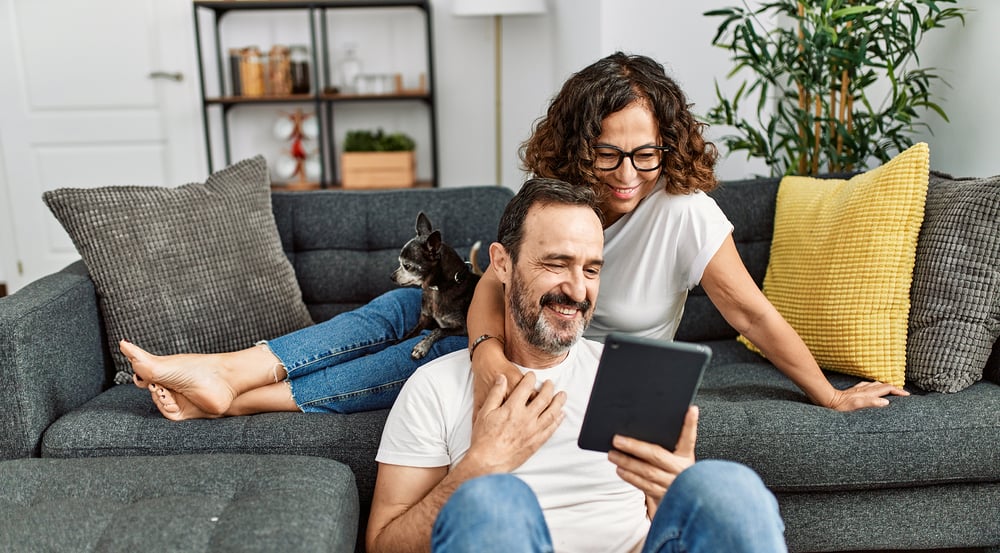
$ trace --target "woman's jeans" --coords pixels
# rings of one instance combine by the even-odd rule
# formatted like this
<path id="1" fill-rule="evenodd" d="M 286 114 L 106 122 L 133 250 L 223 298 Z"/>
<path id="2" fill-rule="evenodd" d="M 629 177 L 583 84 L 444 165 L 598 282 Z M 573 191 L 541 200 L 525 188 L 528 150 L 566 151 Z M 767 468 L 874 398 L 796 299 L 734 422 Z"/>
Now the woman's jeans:
<path id="1" fill-rule="evenodd" d="M 654 517 L 642 551 L 648 553 L 691 552 L 762 552 L 771 553 L 787 551 L 783 536 L 784 528 L 776 500 L 754 471 L 742 465 L 727 461 L 706 460 L 697 463 L 680 474 L 669 488 Z M 439 513 L 432 530 L 432 550 L 436 553 L 472 552 L 553 552 L 551 538 L 538 502 L 533 492 L 521 479 L 509 474 L 499 474 L 477 478 L 466 482 L 456 490 Z M 593 532 L 600 532 L 600 521 L 592 521 Z"/>
<path id="2" fill-rule="evenodd" d="M 442 355 L 466 348 L 469 342 L 465 336 L 452 336 L 438 340 L 424 358 L 417 360 L 410 358 L 412 349 L 422 336 L 399 342 L 417 323 L 420 315 L 422 293 L 419 288 L 399 288 L 379 296 L 364 306 L 320 323 L 269 341 L 267 345 L 285 367 L 295 403 L 305 412 L 329 412 L 348 413 L 388 408 L 392 405 L 404 383 L 419 366 Z"/>

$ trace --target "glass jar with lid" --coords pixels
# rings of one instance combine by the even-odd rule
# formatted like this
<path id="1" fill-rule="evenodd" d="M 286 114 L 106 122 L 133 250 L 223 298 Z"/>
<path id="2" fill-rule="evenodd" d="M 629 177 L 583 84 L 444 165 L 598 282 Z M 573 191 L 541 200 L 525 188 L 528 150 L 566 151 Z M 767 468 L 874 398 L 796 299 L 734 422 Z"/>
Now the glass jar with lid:
<path id="1" fill-rule="evenodd" d="M 269 95 L 286 96 L 292 93 L 292 78 L 290 63 L 290 51 L 289 47 L 281 45 L 274 45 L 271 49 L 268 56 L 268 91 Z"/>
<path id="2" fill-rule="evenodd" d="M 362 63 L 356 52 L 358 46 L 354 43 L 345 43 L 345 56 L 340 60 L 339 68 L 342 92 L 350 94 L 357 93 L 359 84 L 358 81 L 362 71 Z"/>
<path id="3" fill-rule="evenodd" d="M 242 48 L 230 48 L 229 53 L 230 87 L 231 96 L 240 96 L 242 92 L 241 78 Z"/>
<path id="4" fill-rule="evenodd" d="M 303 45 L 291 45 L 290 51 L 291 92 L 294 94 L 308 94 L 311 90 L 309 50 Z"/>
<path id="5" fill-rule="evenodd" d="M 250 97 L 259 97 L 265 95 L 264 61 L 263 56 L 257 46 L 251 46 L 243 49 L 240 67 L 240 82 L 243 96 Z"/>

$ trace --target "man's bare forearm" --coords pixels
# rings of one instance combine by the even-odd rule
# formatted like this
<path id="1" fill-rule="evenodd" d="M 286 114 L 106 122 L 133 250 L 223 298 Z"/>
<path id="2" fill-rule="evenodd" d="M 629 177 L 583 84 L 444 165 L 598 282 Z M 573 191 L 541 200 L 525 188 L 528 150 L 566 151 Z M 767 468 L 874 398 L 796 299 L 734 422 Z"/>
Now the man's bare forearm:
<path id="1" fill-rule="evenodd" d="M 552 381 L 546 381 L 536 390 L 536 375 L 530 371 L 521 380 L 508 398 L 503 398 L 506 382 L 504 378 L 499 378 L 487 395 L 479 415 L 474 419 L 470 448 L 452 470 L 442 467 L 421 469 L 392 465 L 381 465 L 377 479 L 368 533 L 368 545 L 370 553 L 405 553 L 430 551 L 432 527 L 442 508 L 458 487 L 468 480 L 485 475 L 510 472 L 520 466 L 548 440 L 564 418 L 562 410 L 567 395 L 563 392 L 555 393 Z M 441 476 L 440 470 L 448 471 Z"/>
<path id="2" fill-rule="evenodd" d="M 424 498 L 387 524 L 370 542 L 368 548 L 369 553 L 428 553 L 431 548 L 431 534 L 434 523 L 442 508 L 454 492 L 467 480 L 488 474 L 490 470 L 466 457 L 439 482 Z"/>

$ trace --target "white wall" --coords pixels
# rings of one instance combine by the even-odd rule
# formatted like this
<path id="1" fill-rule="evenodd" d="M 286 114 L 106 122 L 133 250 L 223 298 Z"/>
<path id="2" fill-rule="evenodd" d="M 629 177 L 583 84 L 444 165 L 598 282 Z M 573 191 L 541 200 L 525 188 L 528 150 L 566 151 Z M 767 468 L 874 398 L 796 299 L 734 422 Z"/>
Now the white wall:
<path id="1" fill-rule="evenodd" d="M 600 16 L 604 4 L 603 0 L 549 0 L 552 34 L 557 38 L 554 42 L 554 52 L 555 56 L 553 68 L 554 82 L 550 97 L 556 93 L 563 83 L 570 75 L 606 54 L 606 50 L 601 39 L 604 28 Z M 623 1 L 623 7 L 628 8 Z"/>
<path id="2" fill-rule="evenodd" d="M 715 83 L 717 79 L 722 90 L 727 93 L 735 92 L 740 82 L 724 78 L 732 67 L 727 51 L 711 46 L 711 40 L 721 19 L 704 17 L 703 12 L 735 4 L 732 0 L 704 0 L 697 2 L 678 0 L 636 0 L 628 10 L 620 9 L 615 2 L 605 2 L 602 18 L 606 23 L 606 29 L 602 37 L 605 54 L 618 50 L 647 55 L 663 63 L 669 75 L 676 80 L 686 94 L 696 116 L 704 114 L 716 103 Z M 720 179 L 739 178 L 768 172 L 763 162 L 738 155 L 721 159 L 716 171 Z M 726 133 L 726 128 L 709 128 L 707 136 L 711 141 Z"/>
<path id="3" fill-rule="evenodd" d="M 451 12 L 450 0 L 433 1 L 434 16 L 435 44 L 439 137 L 440 185 L 448 186 L 495 184 L 494 158 L 495 144 L 493 105 L 493 24 L 489 17 L 456 17 Z"/>
<path id="4" fill-rule="evenodd" d="M 730 96 L 740 82 L 736 79 L 726 79 L 731 66 L 727 51 L 710 45 L 721 18 L 706 18 L 701 14 L 711 9 L 740 4 L 739 0 L 704 0 L 697 2 L 682 0 L 549 0 L 553 42 L 552 89 L 538 97 L 551 97 L 568 75 L 600 57 L 618 50 L 649 55 L 664 64 L 668 72 L 685 90 L 696 114 L 703 114 L 715 104 L 715 81 Z M 964 28 L 952 21 L 947 28 L 933 30 L 919 50 L 924 66 L 936 67 L 952 87 L 938 86 L 935 93 L 951 121 L 950 125 L 931 111 L 924 118 L 934 132 L 921 132 L 914 138 L 930 143 L 933 168 L 962 176 L 988 176 L 1000 174 L 1000 160 L 994 154 L 1000 142 L 995 138 L 1000 119 L 1000 106 L 991 95 L 1000 88 L 1000 63 L 996 54 L 996 41 L 991 33 L 1000 26 L 1000 4 L 994 0 L 965 0 L 960 5 L 971 10 Z M 760 160 L 747 160 L 742 152 L 730 156 L 724 151 L 716 171 L 721 179 L 733 179 L 768 173 L 766 166 Z M 713 127 L 708 130 L 709 140 L 725 135 L 728 129 Z M 761 0 L 748 0 L 751 7 Z M 520 40 L 508 35 L 505 40 Z"/>
<path id="5" fill-rule="evenodd" d="M 543 16 L 505 19 L 504 44 L 526 45 L 539 38 L 532 35 L 539 27 L 536 23 L 544 21 L 551 37 L 549 53 L 523 47 L 523 57 L 516 62 L 510 58 L 517 54 L 508 50 L 504 68 L 506 81 L 531 82 L 532 86 L 512 91 L 505 85 L 505 125 L 504 185 L 516 189 L 524 175 L 517 168 L 516 147 L 530 134 L 530 124 L 543 114 L 548 102 L 570 75 L 596 60 L 616 51 L 649 55 L 664 64 L 668 72 L 684 89 L 696 113 L 705 113 L 715 102 L 714 78 L 719 77 L 722 90 L 733 91 L 739 83 L 723 79 L 731 66 L 725 51 L 709 45 L 718 22 L 702 16 L 703 11 L 731 4 L 731 0 L 704 0 L 700 2 L 677 0 L 548 0 L 549 13 Z M 735 178 L 768 172 L 763 163 L 736 156 L 721 159 L 718 168 L 719 178 Z M 710 139 L 720 136 L 725 129 L 712 129 L 707 133 Z M 549 64 L 549 79 L 539 78 L 545 62 Z M 510 104 L 519 99 L 525 102 L 518 108 L 511 108 Z M 442 185 L 451 186 L 450 181 L 445 180 Z M 522 113 L 527 119 L 518 120 Z"/>
<path id="6" fill-rule="evenodd" d="M 517 190 L 525 175 L 519 168 L 516 148 L 529 136 L 532 123 L 543 114 L 550 100 L 570 75 L 596 60 L 617 50 L 648 55 L 662 62 L 671 76 L 676 79 L 688 95 L 696 114 L 706 111 L 715 100 L 714 77 L 728 73 L 730 65 L 725 51 L 709 46 L 717 23 L 700 15 L 705 11 L 731 3 L 726 0 L 705 0 L 698 2 L 675 0 L 548 0 L 549 12 L 542 16 L 504 17 L 504 126 L 503 185 Z M 732 178 L 767 172 L 763 163 L 737 157 L 721 159 L 718 169 L 721 178 Z M 463 170 L 483 178 L 482 183 L 492 183 L 491 173 L 469 166 L 465 161 L 452 158 L 454 168 L 465 165 Z M 438 13 L 440 40 L 448 40 L 447 15 Z M 484 56 L 482 69 L 489 71 L 490 47 L 477 44 L 475 50 Z M 481 30 L 492 44 L 492 26 L 487 17 Z M 442 62 L 439 79 L 446 80 L 450 64 Z M 450 186 L 468 181 L 444 178 L 441 185 Z M 723 129 L 710 129 L 709 139 L 719 136 Z M 722 88 L 736 90 L 736 83 L 722 82 Z M 454 26 L 463 25 L 462 18 L 451 18 Z M 479 88 L 491 99 L 492 90 Z M 437 0 L 439 6 L 451 0 Z M 442 129 L 450 128 L 443 120 Z M 468 45 L 462 49 L 471 54 Z"/>
<path id="7" fill-rule="evenodd" d="M 953 28 L 931 32 L 921 50 L 921 60 L 925 66 L 935 67 L 951 87 L 937 86 L 934 91 L 941 99 L 939 103 L 949 117 L 950 125 L 933 113 L 926 119 L 931 123 L 933 133 L 921 132 L 920 139 L 927 142 L 930 148 L 932 168 L 960 176 L 990 176 L 1000 174 L 1000 132 L 1000 106 L 995 95 L 1000 88 L 1000 57 L 995 33 L 1000 27 L 1000 4 L 994 0 L 962 0 L 961 5 L 974 11 L 968 17 L 964 29 L 956 24 Z"/>
<path id="8" fill-rule="evenodd" d="M 435 0 L 434 7 L 439 139 L 441 170 L 440 186 L 497 185 L 495 165 L 496 140 L 494 128 L 495 115 L 494 24 L 492 17 L 461 17 L 451 14 L 451 0 Z M 531 124 L 545 108 L 554 84 L 552 72 L 554 41 L 551 30 L 552 14 L 505 16 L 502 21 L 502 98 L 501 184 L 516 188 L 524 179 L 517 160 L 517 146 L 529 135 Z"/>

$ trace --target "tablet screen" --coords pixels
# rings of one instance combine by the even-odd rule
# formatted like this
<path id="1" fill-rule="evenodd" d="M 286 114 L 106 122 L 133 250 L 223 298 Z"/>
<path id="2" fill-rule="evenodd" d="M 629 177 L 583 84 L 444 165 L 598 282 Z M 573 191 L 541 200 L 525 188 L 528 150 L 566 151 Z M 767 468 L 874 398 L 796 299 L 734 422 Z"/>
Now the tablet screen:
<path id="1" fill-rule="evenodd" d="M 607 336 L 578 441 L 579 448 L 605 452 L 611 449 L 612 436 L 619 434 L 658 444 L 671 451 L 675 448 L 687 410 L 693 401 L 705 367 L 711 357 L 711 350 L 703 345 L 647 339 L 612 333 Z"/>

